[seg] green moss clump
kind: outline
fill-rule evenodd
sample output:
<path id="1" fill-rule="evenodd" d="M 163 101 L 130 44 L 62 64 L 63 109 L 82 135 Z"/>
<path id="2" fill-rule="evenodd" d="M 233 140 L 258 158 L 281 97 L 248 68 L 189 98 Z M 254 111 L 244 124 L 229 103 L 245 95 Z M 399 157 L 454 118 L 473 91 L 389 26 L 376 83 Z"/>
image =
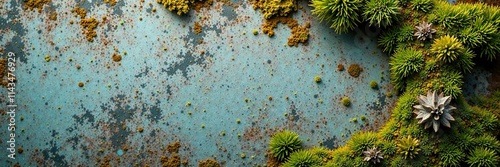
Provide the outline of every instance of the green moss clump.
<path id="1" fill-rule="evenodd" d="M 397 150 L 397 146 L 395 142 L 389 141 L 384 141 L 386 140 L 382 141 L 381 141 L 377 143 L 379 149 L 380 147 L 381 151 L 382 152 L 386 155 L 393 155 L 395 154 Z"/>
<path id="2" fill-rule="evenodd" d="M 415 27 L 413 25 L 409 24 L 404 24 L 399 30 L 397 33 L 397 39 L 398 45 L 408 43 L 412 41 L 413 39 L 414 31 Z"/>
<path id="3" fill-rule="evenodd" d="M 294 132 L 286 130 L 285 131 L 279 132 L 274 135 L 271 139 L 269 145 L 272 156 L 273 156 L 279 160 L 282 161 L 286 160 L 292 153 L 302 148 L 301 143 L 302 145 L 302 140 L 300 140 L 298 134 Z"/>
<path id="4" fill-rule="evenodd" d="M 396 89 L 401 90 L 404 86 L 404 79 L 412 74 L 413 74 L 421 70 L 424 64 L 424 57 L 422 51 L 413 49 L 412 48 L 408 48 L 406 49 L 401 49 L 396 52 L 391 58 L 389 64 L 390 65 L 391 79 Z"/>
<path id="5" fill-rule="evenodd" d="M 411 0 L 411 6 L 412 10 L 419 11 L 425 13 L 429 12 L 433 7 L 434 5 L 432 1 L 433 0 Z"/>
<path id="6" fill-rule="evenodd" d="M 432 46 L 430 51 L 434 54 L 439 61 L 444 61 L 442 62 L 450 63 L 458 59 L 459 55 L 463 54 L 465 50 L 465 49 L 462 44 L 458 41 L 458 39 L 453 36 L 445 35 L 435 40 Z"/>
<path id="7" fill-rule="evenodd" d="M 374 89 L 378 89 L 378 83 L 374 80 L 373 79 L 370 83 L 370 88 Z"/>
<path id="8" fill-rule="evenodd" d="M 344 97 L 341 101 L 342 105 L 346 106 L 347 107 L 351 105 L 351 102 L 349 97 Z"/>
<path id="9" fill-rule="evenodd" d="M 500 115 L 500 93 L 487 98 L 480 98 L 472 101 L 476 106 L 469 106 L 462 93 L 464 73 L 471 71 L 474 67 L 473 59 L 476 55 L 491 60 L 500 54 L 500 8 L 481 4 L 460 4 L 452 5 L 440 0 L 403 0 L 407 6 L 403 5 L 402 17 L 399 23 L 393 22 L 392 26 L 382 29 L 382 33 L 378 40 L 378 44 L 384 51 L 391 53 L 390 64 L 391 80 L 399 96 L 396 106 L 393 108 L 391 117 L 383 128 L 369 137 L 355 136 L 348 140 L 345 145 L 331 151 L 331 158 L 324 166 L 370 166 L 364 160 L 359 148 L 378 147 L 386 156 L 379 166 L 422 166 L 426 165 L 449 166 L 494 166 L 500 163 L 499 119 Z M 454 112 L 455 121 L 452 127 L 438 134 L 431 133 L 421 127 L 415 117 L 413 106 L 417 103 L 417 96 L 429 91 L 437 91 L 453 97 L 452 101 L 459 112 Z M 347 31 L 354 29 L 352 25 L 356 26 L 361 22 L 370 22 L 365 18 L 360 18 L 359 13 L 364 13 L 364 7 L 356 8 L 351 5 L 357 1 L 343 0 L 313 0 L 314 13 L 322 20 L 336 20 L 345 25 L 332 24 L 332 28 L 337 32 L 342 30 Z M 435 40 L 414 40 L 411 34 L 415 32 L 415 26 L 422 21 L 432 23 L 432 29 L 436 29 Z M 342 10 L 347 10 L 348 12 L 331 12 L 339 9 L 332 6 L 343 6 Z M 357 14 L 345 16 L 350 11 L 357 11 Z"/>
<path id="10" fill-rule="evenodd" d="M 328 161 L 332 159 L 331 149 L 330 151 L 329 149 L 322 147 L 314 147 L 311 149 L 307 151 L 313 154 L 313 155 L 318 156 L 321 160 L 321 165 L 325 165 Z"/>
<path id="11" fill-rule="evenodd" d="M 383 32 L 379 37 L 378 40 L 378 46 L 382 48 L 383 51 L 388 53 L 391 54 L 396 50 L 398 43 L 399 33 L 398 35 L 399 28 L 392 28 L 388 30 Z"/>
<path id="12" fill-rule="evenodd" d="M 331 161 L 328 161 L 330 162 L 326 164 L 326 167 L 334 167 L 353 166 L 359 166 L 360 164 L 359 165 L 360 161 L 356 162 L 353 160 L 353 151 L 351 147 L 347 146 L 343 146 L 339 148 L 338 148 L 331 153 L 333 156 Z"/>
<path id="13" fill-rule="evenodd" d="M 309 152 L 310 151 L 300 150 L 302 151 L 297 151 L 291 154 L 289 159 L 283 164 L 283 167 L 310 167 L 319 166 L 321 163 L 321 159 L 317 156 Z"/>
<path id="14" fill-rule="evenodd" d="M 351 146 L 353 151 L 354 151 L 354 155 L 358 155 L 361 156 L 363 155 L 363 151 L 368 150 L 366 149 L 371 148 L 374 146 L 378 139 L 377 136 L 377 134 L 373 132 L 359 132 L 352 135 L 351 140 L 349 140 L 346 144 Z"/>
<path id="15" fill-rule="evenodd" d="M 352 30 L 361 22 L 360 18 L 360 14 L 363 7 L 363 0 L 312 0 L 312 6 L 313 8 L 312 13 L 318 17 L 322 21 L 326 21 L 332 23 L 330 27 L 333 28 L 336 33 L 346 33 L 351 30 Z"/>
<path id="16" fill-rule="evenodd" d="M 431 22 L 436 23 L 441 26 L 448 29 L 458 29 L 462 28 L 467 27 L 470 25 L 471 16 L 467 9 L 463 8 L 451 7 L 447 2 L 443 1 L 438 1 L 436 4 L 436 10 L 434 10 L 433 15 L 435 15 L 431 17 Z"/>
<path id="17" fill-rule="evenodd" d="M 471 166 L 491 167 L 494 167 L 500 163 L 499 158 L 500 160 L 500 158 L 496 153 L 495 151 L 489 149 L 483 148 L 476 148 L 471 154 L 468 158 L 467 163 Z"/>
<path id="18" fill-rule="evenodd" d="M 458 96 L 462 94 L 461 86 L 463 85 L 463 74 L 460 72 L 455 70 L 451 70 L 451 69 L 443 72 L 443 74 L 441 76 L 440 81 L 441 85 L 435 85 L 438 86 L 442 86 L 444 94 L 447 95 L 454 97 L 452 98 L 457 98 Z M 434 88 L 437 89 L 439 88 Z"/>
<path id="19" fill-rule="evenodd" d="M 411 137 L 413 136 L 408 136 L 399 140 L 398 144 L 397 145 L 398 153 L 404 156 L 405 159 L 409 158 L 412 159 L 417 156 L 420 150 L 419 145 L 420 147 L 420 142 L 418 139 Z"/>
<path id="20" fill-rule="evenodd" d="M 375 26 L 382 27 L 386 27 L 392 25 L 393 21 L 397 16 L 398 15 L 400 10 L 402 10 L 398 6 L 398 1 L 396 0 L 369 0 L 366 5 L 364 9 L 363 15 L 366 21 L 368 21 L 370 25 Z"/>

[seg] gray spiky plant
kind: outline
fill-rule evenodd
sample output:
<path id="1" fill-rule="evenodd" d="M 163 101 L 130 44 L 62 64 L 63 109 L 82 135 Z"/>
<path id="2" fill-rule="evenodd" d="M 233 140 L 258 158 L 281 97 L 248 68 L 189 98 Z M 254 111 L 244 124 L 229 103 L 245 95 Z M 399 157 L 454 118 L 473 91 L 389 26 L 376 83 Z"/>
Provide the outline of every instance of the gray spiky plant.
<path id="1" fill-rule="evenodd" d="M 420 105 L 413 106 L 415 115 L 416 113 L 417 115 L 416 119 L 421 119 L 418 123 L 420 124 L 425 123 L 425 129 L 430 128 L 431 124 L 435 132 L 437 132 L 441 124 L 447 127 L 451 127 L 450 122 L 456 120 L 452 117 L 451 112 L 456 109 L 455 107 L 450 105 L 451 100 L 451 96 L 444 96 L 443 92 L 437 95 L 435 90 L 432 94 L 429 90 L 426 96 L 421 95 L 417 98 Z"/>
<path id="2" fill-rule="evenodd" d="M 383 159 L 383 153 L 375 147 L 373 148 L 369 148 L 365 151 L 363 152 L 364 156 L 365 156 L 363 160 L 366 161 L 370 161 L 374 164 L 380 163 L 381 159 Z"/>
<path id="3" fill-rule="evenodd" d="M 424 41 L 428 39 L 432 39 L 432 34 L 436 33 L 436 30 L 432 28 L 432 23 L 428 23 L 424 21 L 423 22 L 419 24 L 419 25 L 414 28 L 416 28 L 416 32 L 415 32 L 414 36 L 416 36 L 418 40 Z"/>

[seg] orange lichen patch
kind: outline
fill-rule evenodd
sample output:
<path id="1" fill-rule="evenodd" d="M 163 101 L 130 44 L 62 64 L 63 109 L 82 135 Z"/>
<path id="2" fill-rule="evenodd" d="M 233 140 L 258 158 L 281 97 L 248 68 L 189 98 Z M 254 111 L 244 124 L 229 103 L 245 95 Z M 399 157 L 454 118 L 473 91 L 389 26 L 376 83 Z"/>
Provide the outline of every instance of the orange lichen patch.
<path id="1" fill-rule="evenodd" d="M 193 30 L 195 34 L 198 34 L 202 32 L 202 27 L 200 23 L 199 22 L 195 22 L 194 25 Z"/>
<path id="2" fill-rule="evenodd" d="M 207 160 L 202 160 L 198 162 L 198 167 L 221 167 L 221 166 L 216 160 L 210 159 L 205 159 Z"/>
<path id="3" fill-rule="evenodd" d="M 179 149 L 181 146 L 180 142 L 177 141 L 177 142 L 172 143 L 167 146 L 167 151 L 170 153 L 178 153 Z"/>
<path id="4" fill-rule="evenodd" d="M 7 87 L 8 83 L 7 76 L 8 73 L 7 72 L 8 62 L 6 58 L 0 58 L 0 85 L 6 87 Z"/>
<path id="5" fill-rule="evenodd" d="M 58 12 L 54 11 L 50 14 L 49 19 L 54 21 L 57 20 L 57 13 Z"/>
<path id="6" fill-rule="evenodd" d="M 83 29 L 83 34 L 87 35 L 86 36 L 87 41 L 92 42 L 94 37 L 98 36 L 97 35 L 95 28 L 97 27 L 98 23 L 98 21 L 94 18 L 85 18 L 87 19 L 83 19 L 80 21 L 80 25 L 82 25 Z"/>
<path id="7" fill-rule="evenodd" d="M 309 31 L 310 25 L 311 24 L 307 23 L 303 26 L 299 26 L 298 21 L 294 19 L 290 16 L 285 16 L 287 17 L 274 17 L 270 19 L 266 20 L 262 26 L 262 30 L 264 34 L 266 34 L 270 37 L 274 36 L 274 28 L 276 28 L 278 24 L 279 23 L 286 24 L 291 30 L 292 36 L 288 38 L 288 45 L 291 46 L 298 46 L 298 43 L 306 43 L 308 39 L 309 35 Z"/>
<path id="8" fill-rule="evenodd" d="M 114 53 L 112 56 L 112 60 L 115 62 L 120 62 L 122 60 L 122 56 L 120 54 Z"/>
<path id="9" fill-rule="evenodd" d="M 351 64 L 348 68 L 348 72 L 350 76 L 351 74 L 351 76 L 356 78 L 359 77 L 360 74 L 363 70 L 360 66 L 359 64 Z"/>
<path id="10" fill-rule="evenodd" d="M 70 11 L 75 13 L 75 16 L 80 16 L 81 19 L 82 17 L 82 19 L 86 17 L 86 10 L 84 8 L 76 7 Z"/>
<path id="11" fill-rule="evenodd" d="M 274 17 L 264 21 L 266 22 L 262 25 L 263 33 L 268 35 L 270 37 L 274 36 L 274 28 L 276 28 L 279 22 L 280 23 L 286 24 L 289 28 L 293 29 L 293 27 L 295 27 L 299 26 L 298 21 L 289 16 L 287 17 Z"/>
<path id="12" fill-rule="evenodd" d="M 197 12 L 198 12 L 203 8 L 207 8 L 208 10 L 213 3 L 213 0 L 202 0 L 200 1 L 195 1 L 192 6 L 193 6 L 193 9 Z"/>
<path id="13" fill-rule="evenodd" d="M 111 157 L 110 159 L 107 155 L 102 161 L 102 163 L 98 166 L 101 167 L 111 167 L 110 163 L 111 159 Z M 98 159 L 99 161 L 101 160 L 99 159 Z"/>
<path id="14" fill-rule="evenodd" d="M 344 71 L 345 68 L 343 64 L 338 64 L 337 66 L 337 70 L 340 71 Z"/>
<path id="15" fill-rule="evenodd" d="M 162 156 L 160 157 L 160 161 L 162 165 L 162 167 L 179 167 L 181 166 L 181 162 L 180 157 L 178 154 L 174 153 L 171 158 L 169 158 L 166 156 Z"/>
<path id="16" fill-rule="evenodd" d="M 297 47 L 299 43 L 302 43 L 306 45 L 309 37 L 309 33 L 310 23 L 305 23 L 307 24 L 303 26 L 299 26 L 292 28 L 292 36 L 288 38 L 288 46 L 295 46 Z"/>
<path id="17" fill-rule="evenodd" d="M 49 3 L 52 1 L 50 0 L 25 0 L 25 4 L 24 7 L 25 9 L 34 10 L 35 8 L 39 10 L 38 11 L 40 14 L 44 5 Z"/>
<path id="18" fill-rule="evenodd" d="M 115 6 L 117 2 L 116 0 L 104 0 L 104 2 L 110 4 L 111 6 Z"/>

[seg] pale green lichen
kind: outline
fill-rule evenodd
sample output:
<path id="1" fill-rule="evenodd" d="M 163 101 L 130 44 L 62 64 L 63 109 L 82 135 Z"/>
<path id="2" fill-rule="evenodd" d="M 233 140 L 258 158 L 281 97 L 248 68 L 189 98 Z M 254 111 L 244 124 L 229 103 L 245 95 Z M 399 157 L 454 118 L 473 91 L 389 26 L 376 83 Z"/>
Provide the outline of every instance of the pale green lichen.
<path id="1" fill-rule="evenodd" d="M 254 8 L 260 8 L 262 13 L 263 13 L 265 19 L 268 19 L 274 16 L 287 16 L 292 12 L 297 10 L 297 1 L 295 0 L 255 0 L 254 4 Z"/>

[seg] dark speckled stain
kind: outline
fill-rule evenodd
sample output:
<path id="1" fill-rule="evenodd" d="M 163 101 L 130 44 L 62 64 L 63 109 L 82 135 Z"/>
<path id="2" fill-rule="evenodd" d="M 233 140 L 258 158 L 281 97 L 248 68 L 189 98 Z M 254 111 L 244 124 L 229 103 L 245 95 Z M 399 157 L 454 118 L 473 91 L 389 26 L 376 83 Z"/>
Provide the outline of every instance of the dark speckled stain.
<path id="1" fill-rule="evenodd" d="M 46 144 L 50 144 L 50 149 L 46 149 L 42 150 L 42 153 L 44 157 L 44 160 L 49 161 L 49 160 L 53 161 L 54 164 L 52 165 L 57 166 L 68 166 L 67 162 L 63 159 L 65 159 L 65 156 L 58 153 L 59 147 L 55 144 L 57 143 L 55 137 L 58 133 L 54 130 L 52 130 L 52 135 L 53 139 L 48 143 Z"/>
<path id="2" fill-rule="evenodd" d="M 333 137 L 326 140 L 322 142 L 322 145 L 329 149 L 335 149 L 336 147 L 336 143 L 337 141 L 336 136 L 333 136 Z"/>
<path id="3" fill-rule="evenodd" d="M 116 109 L 114 110 L 110 110 L 105 106 L 101 106 L 102 111 L 104 112 L 108 112 L 110 116 L 110 118 L 114 118 L 115 121 L 110 121 L 109 126 L 113 133 L 112 134 L 110 138 L 112 145 L 116 148 L 122 146 L 127 139 L 128 135 L 132 132 L 128 129 L 126 129 L 122 128 L 123 124 L 127 120 L 131 120 L 133 116 L 133 114 L 136 109 L 137 108 L 131 108 L 131 106 L 127 105 L 123 106 L 122 103 L 125 103 L 127 99 L 125 95 L 118 95 L 115 97 L 111 98 L 111 101 L 116 105 Z M 117 129 L 118 130 L 117 132 L 113 131 Z"/>
<path id="4" fill-rule="evenodd" d="M 156 101 L 155 105 L 153 106 L 147 107 L 143 107 L 143 110 L 147 108 L 149 108 L 149 114 L 147 116 L 148 119 L 152 121 L 157 122 L 161 119 L 162 115 L 161 110 L 158 106 L 160 105 L 160 101 Z M 145 111 L 143 111 L 143 113 L 148 113 Z"/>
<path id="5" fill-rule="evenodd" d="M 223 5 L 222 8 L 223 9 L 221 14 L 222 16 L 227 18 L 229 20 L 235 20 L 238 16 L 236 12 L 232 6 Z"/>
<path id="6" fill-rule="evenodd" d="M 113 14 L 120 16 L 123 14 L 123 11 L 120 9 L 125 6 L 125 4 L 123 0 L 117 0 L 117 3 L 113 6 L 112 6 L 108 3 L 104 3 L 104 0 L 94 0 L 92 1 L 84 0 L 82 1 L 77 1 L 79 2 L 77 6 L 84 8 L 87 12 L 87 13 L 91 11 L 93 5 L 94 6 L 96 4 L 105 4 L 107 7 L 112 8 L 113 8 Z"/>
<path id="7" fill-rule="evenodd" d="M 85 120 L 86 120 L 87 123 L 91 123 L 92 126 L 95 126 L 94 121 L 95 123 L 95 119 L 93 114 L 91 114 L 91 111 L 83 107 L 83 105 L 80 106 L 83 108 L 83 109 L 85 113 L 82 115 L 81 116 L 73 115 L 73 117 L 78 124 L 83 125 Z"/>
<path id="8" fill-rule="evenodd" d="M 187 53 L 178 55 L 177 58 L 181 59 L 181 61 L 172 65 L 166 69 L 162 69 L 162 72 L 166 72 L 169 76 L 175 75 L 177 71 L 180 71 L 182 75 L 183 76 L 187 79 L 189 80 L 188 75 L 188 67 L 192 65 L 199 65 L 204 68 L 206 67 L 206 57 L 212 57 L 214 56 L 207 51 L 205 51 L 204 55 L 199 56 L 195 57 L 191 51 L 187 51 Z M 165 63 L 163 64 L 168 65 L 166 61 Z"/>
<path id="9" fill-rule="evenodd" d="M 381 92 L 382 91 L 376 90 L 378 91 L 377 96 L 377 101 L 371 103 L 367 103 L 366 105 L 370 110 L 374 110 L 376 111 L 381 110 L 381 107 L 384 106 L 388 105 L 388 102 L 386 100 L 386 95 Z M 378 102 L 379 104 L 376 103 Z"/>
<path id="10" fill-rule="evenodd" d="M 190 50 L 185 53 L 181 53 L 177 56 L 181 61 L 169 66 L 167 69 L 162 69 L 162 72 L 166 72 L 169 76 L 175 75 L 179 70 L 183 76 L 187 79 L 189 79 L 188 76 L 188 67 L 192 65 L 199 65 L 203 67 L 204 69 L 206 66 L 206 58 L 209 57 L 213 57 L 213 55 L 208 51 L 206 49 L 204 54 L 199 56 L 194 56 L 192 51 Z M 211 27 L 203 27 L 203 31 L 199 34 L 195 34 L 192 28 L 189 29 L 189 31 L 188 35 L 187 35 L 182 38 L 186 44 L 192 46 L 193 48 L 199 45 L 199 41 L 203 41 L 203 40 L 206 35 L 205 31 L 215 31 L 218 36 L 222 31 L 219 29 L 213 26 Z M 168 65 L 167 61 L 163 64 Z"/>
<path id="11" fill-rule="evenodd" d="M 17 18 L 19 17 L 19 13 L 18 8 L 15 7 L 22 5 L 17 2 L 23 2 L 21 1 L 10 1 L 10 5 L 14 8 L 13 9 L 7 13 L 7 17 L 5 18 L 0 17 L 0 29 L 4 29 L 8 27 L 10 27 L 10 29 L 16 33 L 11 42 L 7 43 L 4 47 L 5 47 L 4 53 L 7 53 L 12 52 L 16 54 L 16 56 L 20 62 L 26 63 L 27 59 L 25 54 L 23 50 L 25 45 L 21 38 L 21 37 L 25 35 L 26 30 L 23 28 L 22 24 L 18 21 L 13 24 L 12 20 L 9 19 Z"/>
<path id="12" fill-rule="evenodd" d="M 292 101 L 292 105 L 291 103 L 289 110 L 290 109 L 291 114 L 289 115 L 292 117 L 292 121 L 296 121 L 299 120 L 299 116 L 296 109 L 295 105 L 294 105 Z"/>
<path id="13" fill-rule="evenodd" d="M 77 148 L 78 143 L 80 143 L 80 137 L 76 135 L 75 136 L 68 138 L 67 141 L 68 143 L 72 143 L 72 147 L 75 151 Z"/>
<path id="14" fill-rule="evenodd" d="M 188 35 L 187 35 L 182 38 L 184 41 L 184 42 L 189 44 L 194 47 L 198 45 L 200 40 L 202 40 L 205 38 L 206 34 L 206 32 L 211 31 L 215 31 L 215 32 L 218 37 L 221 32 L 222 34 L 222 30 L 219 30 L 221 29 L 215 27 L 215 25 L 213 25 L 209 27 L 208 26 L 204 26 L 203 25 L 202 30 L 199 34 L 195 34 L 195 33 L 192 27 L 188 29 L 190 30 L 189 31 Z"/>
<path id="15" fill-rule="evenodd" d="M 143 72 L 139 72 L 141 73 L 135 75 L 134 77 L 136 78 L 148 76 L 149 71 L 151 67 L 147 66 L 145 61 L 144 60 L 145 67 Z"/>

